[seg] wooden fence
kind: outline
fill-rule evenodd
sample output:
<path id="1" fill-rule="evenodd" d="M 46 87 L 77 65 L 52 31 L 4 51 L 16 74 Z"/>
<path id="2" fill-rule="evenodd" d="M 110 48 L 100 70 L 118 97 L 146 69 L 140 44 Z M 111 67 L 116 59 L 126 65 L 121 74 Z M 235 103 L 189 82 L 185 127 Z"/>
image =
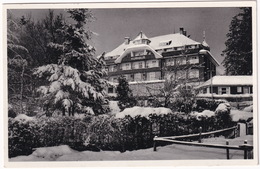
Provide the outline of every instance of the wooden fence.
<path id="1" fill-rule="evenodd" d="M 227 159 L 230 159 L 229 155 L 229 151 L 230 149 L 239 150 L 243 150 L 244 152 L 244 159 L 250 159 L 253 157 L 250 155 L 253 149 L 253 146 L 247 143 L 247 141 L 246 139 L 242 145 L 229 145 L 229 143 L 230 142 L 226 141 L 226 145 L 218 144 L 211 144 L 201 143 L 201 137 L 203 136 L 215 134 L 220 133 L 227 131 L 233 130 L 235 135 L 235 136 L 239 136 L 239 125 L 233 127 L 220 130 L 213 131 L 211 132 L 201 133 L 202 129 L 200 126 L 200 133 L 196 134 L 187 135 L 177 136 L 163 137 L 159 137 L 155 136 L 153 140 L 154 140 L 153 150 L 156 151 L 157 143 L 159 141 L 170 142 L 176 144 L 188 145 L 193 146 L 200 146 L 214 148 L 226 149 L 226 155 Z M 192 142 L 176 140 L 177 139 L 185 139 L 190 138 L 192 137 L 199 137 L 198 142 Z"/>

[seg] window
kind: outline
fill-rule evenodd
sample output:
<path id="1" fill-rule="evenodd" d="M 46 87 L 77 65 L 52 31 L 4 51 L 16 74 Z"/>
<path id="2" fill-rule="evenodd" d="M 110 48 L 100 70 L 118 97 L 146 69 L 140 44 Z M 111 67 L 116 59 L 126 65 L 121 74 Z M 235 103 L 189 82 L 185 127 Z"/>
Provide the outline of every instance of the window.
<path id="1" fill-rule="evenodd" d="M 124 77 L 125 77 L 127 81 L 133 81 L 133 75 L 131 74 L 125 74 Z"/>
<path id="2" fill-rule="evenodd" d="M 146 73 L 143 73 L 142 76 L 142 78 L 145 82 L 146 78 Z"/>
<path id="3" fill-rule="evenodd" d="M 155 80 L 155 72 L 152 72 L 148 73 L 149 77 L 148 75 L 149 79 L 150 80 Z"/>
<path id="4" fill-rule="evenodd" d="M 242 93 L 242 87 L 237 87 L 237 91 L 238 93 Z"/>
<path id="5" fill-rule="evenodd" d="M 131 68 L 131 64 L 129 63 L 123 63 L 122 66 L 122 70 L 130 70 Z"/>
<path id="6" fill-rule="evenodd" d="M 186 63 L 186 58 L 181 57 L 176 59 L 176 64 L 179 65 L 185 65 Z"/>
<path id="7" fill-rule="evenodd" d="M 190 57 L 190 61 L 189 59 L 190 64 L 194 64 L 199 63 L 199 60 L 198 56 L 194 56 Z"/>
<path id="8" fill-rule="evenodd" d="M 189 78 L 199 78 L 199 70 L 197 69 L 191 69 L 189 72 Z"/>
<path id="9" fill-rule="evenodd" d="M 178 71 L 177 72 L 177 76 L 176 74 L 177 77 L 175 78 L 180 79 L 185 79 L 186 77 L 186 72 L 184 70 L 180 70 Z"/>
<path id="10" fill-rule="evenodd" d="M 166 61 L 166 66 L 174 66 L 174 59 L 172 58 L 168 59 Z"/>
<path id="11" fill-rule="evenodd" d="M 163 41 L 159 43 L 159 46 L 167 46 L 171 44 L 172 43 L 171 39 L 170 41 Z"/>
<path id="12" fill-rule="evenodd" d="M 147 63 L 146 67 L 148 68 L 157 67 L 160 65 L 157 63 L 160 63 L 156 60 L 148 60 Z"/>
<path id="13" fill-rule="evenodd" d="M 134 81 L 141 81 L 142 79 L 142 74 L 141 73 L 137 73 L 135 74 L 134 75 Z"/>
<path id="14" fill-rule="evenodd" d="M 152 60 L 154 61 L 152 61 L 152 66 L 155 67 L 156 67 L 157 61 Z"/>
<path id="15" fill-rule="evenodd" d="M 115 65 L 111 65 L 110 67 L 109 65 L 109 72 L 115 72 L 116 70 L 116 66 Z"/>
<path id="16" fill-rule="evenodd" d="M 144 63 L 145 65 L 144 61 L 140 61 L 142 62 L 134 62 L 132 63 L 133 67 L 133 69 L 140 69 L 144 68 Z"/>
<path id="17" fill-rule="evenodd" d="M 249 87 L 245 86 L 247 87 L 243 87 L 243 91 L 245 91 L 242 93 L 246 94 L 249 94 L 250 93 L 249 90 L 250 92 Z"/>
<path id="18" fill-rule="evenodd" d="M 142 69 L 143 67 L 143 62 L 139 62 L 139 68 Z"/>
<path id="19" fill-rule="evenodd" d="M 147 79 L 148 81 L 153 80 L 158 80 L 162 77 L 159 76 L 161 76 L 160 72 L 148 72 L 147 75 Z"/>
<path id="20" fill-rule="evenodd" d="M 225 94 L 229 94 L 229 87 L 219 87 L 219 93 L 220 95 Z"/>
<path id="21" fill-rule="evenodd" d="M 175 80 L 175 72 L 169 72 L 165 74 L 165 78 L 169 80 Z"/>

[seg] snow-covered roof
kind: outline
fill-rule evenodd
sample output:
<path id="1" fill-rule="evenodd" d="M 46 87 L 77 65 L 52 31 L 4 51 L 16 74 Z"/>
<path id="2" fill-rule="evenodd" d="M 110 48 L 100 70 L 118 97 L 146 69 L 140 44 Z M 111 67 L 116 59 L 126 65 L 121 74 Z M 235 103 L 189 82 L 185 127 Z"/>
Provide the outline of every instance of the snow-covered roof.
<path id="1" fill-rule="evenodd" d="M 212 85 L 224 86 L 224 85 L 228 86 L 233 85 L 251 85 L 253 84 L 253 80 L 252 76 L 214 76 L 213 78 L 208 80 L 204 83 L 201 85 L 195 88 L 198 88 Z"/>
<path id="2" fill-rule="evenodd" d="M 167 48 L 180 47 L 184 46 L 185 45 L 195 45 L 202 44 L 191 39 L 186 36 L 179 33 L 175 33 L 177 34 L 170 34 L 159 36 L 153 37 L 149 39 L 152 42 L 148 45 L 155 50 Z M 105 54 L 105 57 L 114 56 L 118 56 L 118 57 L 123 54 L 126 49 L 131 47 L 134 46 L 133 41 L 130 41 L 129 44 L 122 43 L 122 44 L 117 47 L 113 50 Z M 170 42 L 166 45 L 160 45 L 164 42 Z M 143 36 L 145 36 L 144 33 Z M 146 38 L 148 39 L 147 36 Z"/>
<path id="3" fill-rule="evenodd" d="M 217 66 L 221 65 L 220 64 L 213 56 L 208 50 L 203 49 L 198 52 L 201 54 L 205 54 L 211 57 L 208 58 Z"/>
<path id="4" fill-rule="evenodd" d="M 202 43 L 200 43 L 195 41 L 182 34 L 178 33 L 174 34 L 170 34 L 159 36 L 157 36 L 149 39 L 151 40 L 150 46 L 156 50 L 159 49 L 167 48 L 180 47 L 186 45 L 197 45 Z M 161 42 L 166 42 L 164 41 L 169 41 L 170 43 L 169 45 L 161 46 Z"/>
<path id="5" fill-rule="evenodd" d="M 141 49 L 145 49 L 149 50 L 154 54 L 155 58 L 162 58 L 163 56 L 158 53 L 152 48 L 148 45 L 144 44 L 141 44 L 137 45 L 133 45 L 127 48 L 115 61 L 115 63 L 121 63 L 121 61 L 129 52 L 134 51 Z"/>
<path id="6" fill-rule="evenodd" d="M 141 31 L 138 35 L 133 41 L 144 39 L 148 39 L 148 37 Z"/>
<path id="7" fill-rule="evenodd" d="M 203 46 L 205 47 L 209 47 L 209 46 L 206 41 L 205 38 L 202 43 Z"/>

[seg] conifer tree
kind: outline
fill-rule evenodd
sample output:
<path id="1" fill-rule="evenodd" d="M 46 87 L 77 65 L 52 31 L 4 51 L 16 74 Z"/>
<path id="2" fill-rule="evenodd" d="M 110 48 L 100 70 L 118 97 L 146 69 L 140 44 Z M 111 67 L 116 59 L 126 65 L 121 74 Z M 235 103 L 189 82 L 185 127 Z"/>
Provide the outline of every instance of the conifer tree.
<path id="1" fill-rule="evenodd" d="M 233 17 L 229 28 L 229 32 L 227 35 L 227 41 L 225 42 L 226 48 L 222 53 L 223 56 L 225 56 L 225 60 L 224 58 L 223 63 L 227 75 L 252 75 L 252 9 L 249 7 L 239 8 L 242 10 L 240 13 Z"/>
<path id="2" fill-rule="evenodd" d="M 46 104 L 46 111 L 49 112 L 50 108 L 62 110 L 62 114 L 64 115 L 68 114 L 73 116 L 75 112 L 81 113 L 100 114 L 105 113 L 109 110 L 106 105 L 108 102 L 105 98 L 105 88 L 107 85 L 107 81 L 102 78 L 107 74 L 103 65 L 105 64 L 94 57 L 95 48 L 85 42 L 91 38 L 91 31 L 85 31 L 85 24 L 90 21 L 93 17 L 91 13 L 88 9 L 72 9 L 67 11 L 75 22 L 74 24 L 64 24 L 60 32 L 64 39 L 64 43 L 50 43 L 49 46 L 61 51 L 58 64 L 50 64 L 39 67 L 36 69 L 34 74 L 41 78 L 47 78 L 49 84 L 45 86 L 41 86 L 38 90 L 42 93 Z"/>
<path id="3" fill-rule="evenodd" d="M 137 101 L 133 96 L 131 89 L 130 90 L 129 85 L 127 81 L 124 77 L 120 76 L 118 79 L 119 84 L 118 85 L 116 89 L 117 95 L 117 100 L 119 100 L 118 105 L 122 112 L 125 108 L 127 108 L 132 107 L 136 105 L 137 103 Z"/>

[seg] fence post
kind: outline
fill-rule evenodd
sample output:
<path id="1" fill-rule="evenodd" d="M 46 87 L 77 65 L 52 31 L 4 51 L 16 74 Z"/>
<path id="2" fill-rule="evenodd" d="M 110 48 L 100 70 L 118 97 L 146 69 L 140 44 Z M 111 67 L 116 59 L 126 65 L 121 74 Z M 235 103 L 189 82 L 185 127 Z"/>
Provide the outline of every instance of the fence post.
<path id="1" fill-rule="evenodd" d="M 240 137 L 240 124 L 238 124 L 237 135 L 237 137 Z"/>
<path id="2" fill-rule="evenodd" d="M 156 151 L 156 138 L 159 136 L 155 136 L 153 140 L 153 151 Z"/>
<path id="3" fill-rule="evenodd" d="M 246 135 L 248 135 L 248 123 L 247 122 L 245 123 L 246 127 Z"/>
<path id="4" fill-rule="evenodd" d="M 231 159 L 229 157 L 229 148 L 226 149 L 227 159 Z M 229 141 L 227 139 L 226 141 L 226 145 L 229 145 Z"/>
<path id="5" fill-rule="evenodd" d="M 198 142 L 201 143 L 201 137 L 202 127 L 199 127 L 199 138 Z"/>
<path id="6" fill-rule="evenodd" d="M 244 153 L 244 159 L 248 159 L 247 157 L 248 153 L 247 155 L 248 152 L 246 147 L 245 146 Z M 246 141 L 245 139 L 244 144 L 247 144 L 247 140 Z"/>

